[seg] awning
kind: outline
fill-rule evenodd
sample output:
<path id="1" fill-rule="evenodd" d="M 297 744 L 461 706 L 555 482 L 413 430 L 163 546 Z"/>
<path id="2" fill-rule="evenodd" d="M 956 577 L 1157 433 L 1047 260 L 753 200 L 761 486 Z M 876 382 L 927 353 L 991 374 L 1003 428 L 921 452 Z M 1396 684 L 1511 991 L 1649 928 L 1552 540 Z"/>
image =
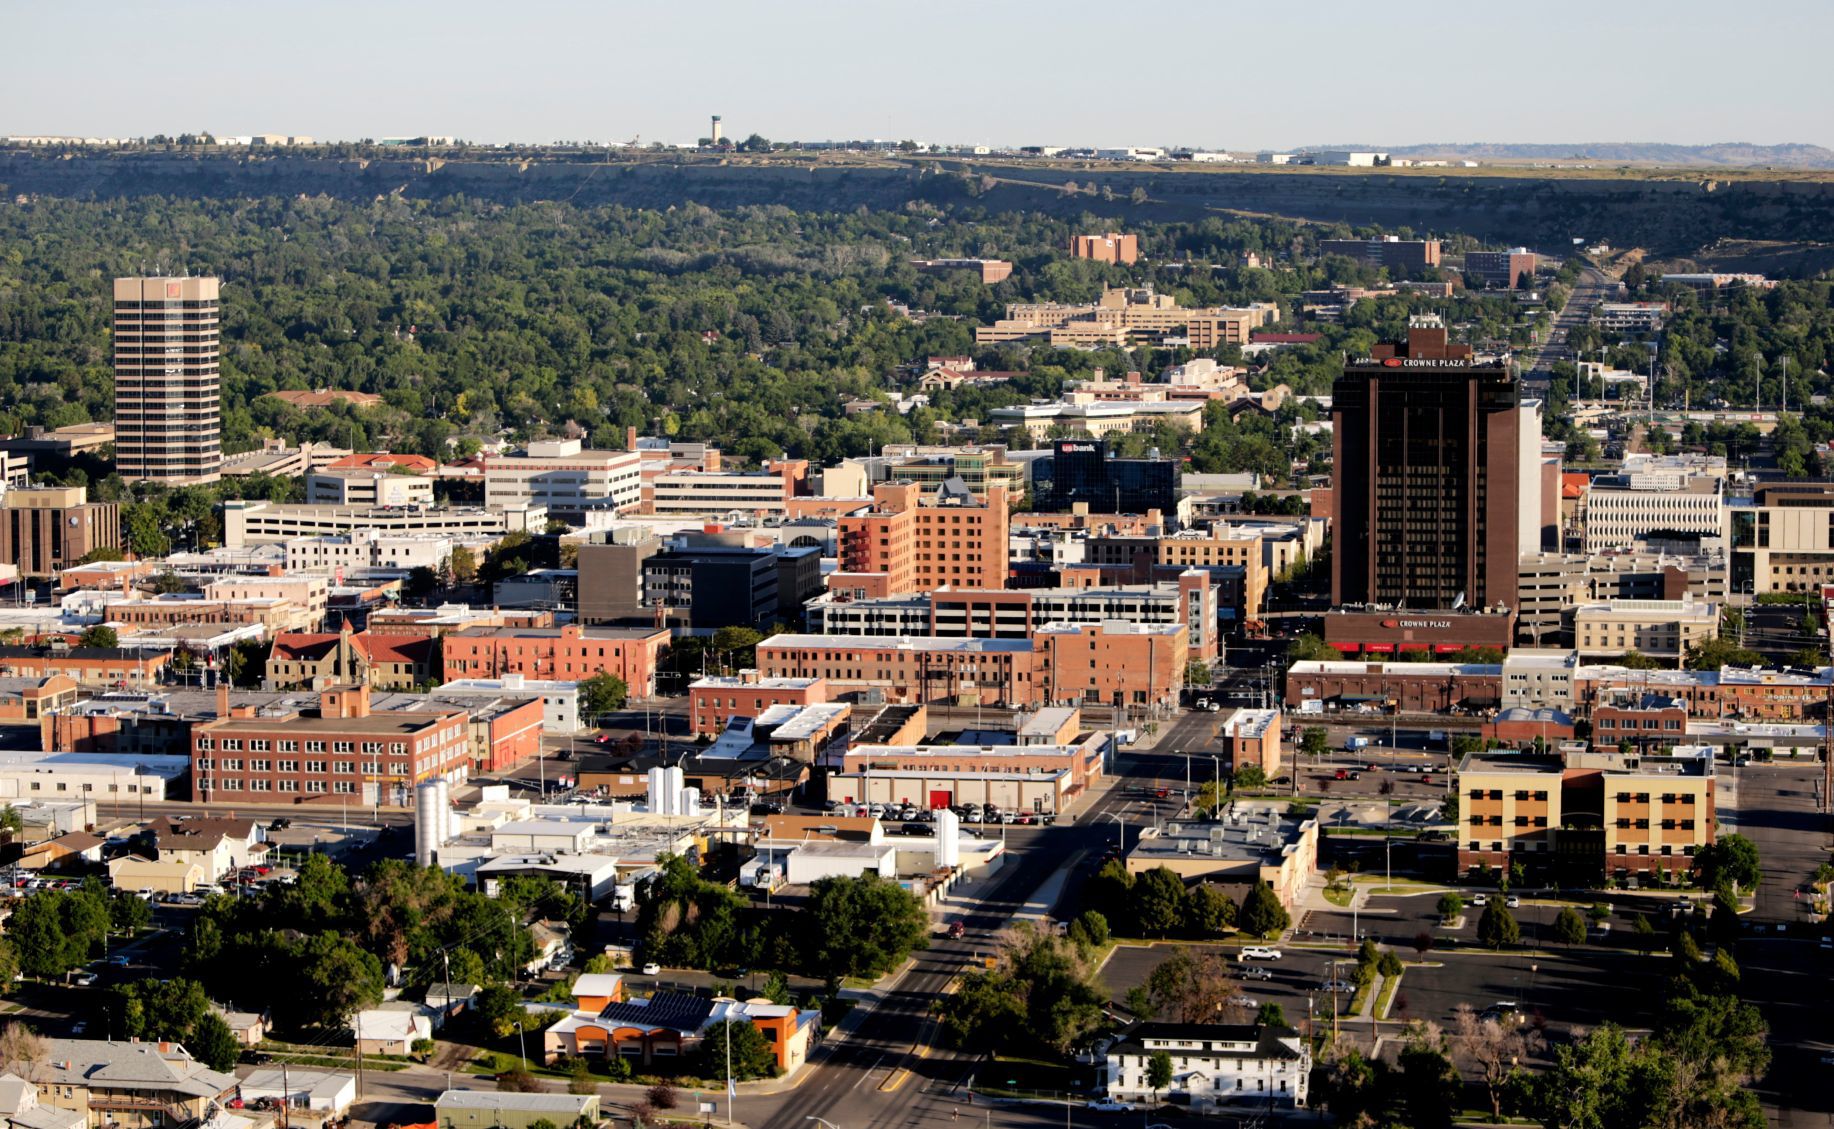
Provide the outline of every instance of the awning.
<path id="1" fill-rule="evenodd" d="M 1400 651 L 1416 652 L 1429 651 L 1433 649 L 1432 645 L 1424 643 L 1401 643 L 1396 645 Z"/>
<path id="2" fill-rule="evenodd" d="M 1466 649 L 1466 645 L 1454 644 L 1438 644 L 1433 647 L 1436 653 L 1442 654 L 1457 653 Z"/>
<path id="3" fill-rule="evenodd" d="M 1361 645 L 1356 643 L 1336 642 L 1328 644 L 1341 652 L 1348 653 L 1355 653 L 1359 650 Z"/>
<path id="4" fill-rule="evenodd" d="M 1391 653 L 1394 649 L 1394 645 L 1386 643 L 1364 643 L 1363 650 L 1370 653 Z"/>

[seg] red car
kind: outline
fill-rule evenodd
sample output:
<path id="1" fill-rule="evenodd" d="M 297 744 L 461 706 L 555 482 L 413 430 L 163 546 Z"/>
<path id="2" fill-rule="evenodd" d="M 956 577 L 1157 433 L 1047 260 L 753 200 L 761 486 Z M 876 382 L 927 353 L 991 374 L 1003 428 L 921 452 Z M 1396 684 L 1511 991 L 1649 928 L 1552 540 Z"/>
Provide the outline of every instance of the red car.
<path id="1" fill-rule="evenodd" d="M 951 923 L 947 931 L 947 936 L 951 939 L 961 939 L 965 934 L 965 926 L 962 921 L 958 920 Z"/>

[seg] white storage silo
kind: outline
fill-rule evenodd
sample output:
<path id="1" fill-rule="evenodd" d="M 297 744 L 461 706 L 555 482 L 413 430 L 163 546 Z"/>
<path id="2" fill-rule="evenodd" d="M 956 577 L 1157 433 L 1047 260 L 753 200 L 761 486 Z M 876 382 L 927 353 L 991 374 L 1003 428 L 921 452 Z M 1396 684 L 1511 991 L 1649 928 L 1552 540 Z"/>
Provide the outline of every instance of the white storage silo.
<path id="1" fill-rule="evenodd" d="M 947 808 L 938 808 L 932 813 L 936 839 L 936 864 L 938 868 L 954 868 L 960 864 L 960 818 L 955 812 Z"/>
<path id="2" fill-rule="evenodd" d="M 430 781 L 416 788 L 415 845 L 415 861 L 417 866 L 431 866 L 441 841 L 445 818 L 439 807 L 439 785 Z"/>

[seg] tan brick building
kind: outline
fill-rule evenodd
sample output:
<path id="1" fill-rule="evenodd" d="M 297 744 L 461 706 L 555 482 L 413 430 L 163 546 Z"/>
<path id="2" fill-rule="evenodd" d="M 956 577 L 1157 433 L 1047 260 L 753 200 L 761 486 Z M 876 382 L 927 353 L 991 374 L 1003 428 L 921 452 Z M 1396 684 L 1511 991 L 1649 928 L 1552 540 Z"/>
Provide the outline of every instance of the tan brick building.
<path id="1" fill-rule="evenodd" d="M 1069 250 L 1072 257 L 1108 263 L 1134 264 L 1138 257 L 1137 235 L 1131 234 L 1119 234 L 1110 232 L 1096 235 L 1076 235 L 1071 237 Z"/>
<path id="2" fill-rule="evenodd" d="M 16 488 L 7 491 L 0 503 L 0 562 L 16 564 L 23 578 L 46 578 L 74 564 L 93 550 L 121 547 L 119 509 L 115 503 L 89 503 L 85 486 Z"/>

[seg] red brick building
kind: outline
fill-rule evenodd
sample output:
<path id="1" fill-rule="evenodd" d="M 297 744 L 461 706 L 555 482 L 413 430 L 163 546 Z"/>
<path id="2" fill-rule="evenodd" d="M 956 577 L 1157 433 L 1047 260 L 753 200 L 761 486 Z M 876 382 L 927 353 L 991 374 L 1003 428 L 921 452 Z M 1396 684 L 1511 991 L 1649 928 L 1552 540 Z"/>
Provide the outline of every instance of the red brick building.
<path id="1" fill-rule="evenodd" d="M 718 736 L 732 717 L 756 717 L 775 704 L 801 706 L 827 703 L 830 699 L 829 685 L 824 678 L 763 678 L 754 669 L 735 676 L 710 676 L 699 679 L 689 686 L 691 732 L 697 736 Z"/>
<path id="2" fill-rule="evenodd" d="M 667 628 L 627 628 L 566 626 L 557 628 L 473 628 L 442 636 L 442 681 L 464 678 L 494 678 L 513 673 L 532 679 L 581 680 L 606 672 L 622 680 L 633 698 L 655 695 L 655 669 L 672 636 Z"/>
<path id="3" fill-rule="evenodd" d="M 1071 237 L 1069 250 L 1072 257 L 1108 263 L 1134 264 L 1138 257 L 1137 235 L 1131 234 L 1119 234 L 1110 232 L 1096 235 L 1076 235 Z"/>
<path id="4" fill-rule="evenodd" d="M 410 804 L 415 785 L 442 777 L 457 782 L 467 778 L 471 767 L 469 717 L 464 709 L 444 707 L 427 710 L 371 713 L 368 687 L 344 686 L 322 692 L 317 712 L 258 715 L 252 707 L 228 707 L 226 687 L 220 694 L 219 719 L 192 726 L 191 751 L 194 797 L 208 803 L 347 802 L 400 807 Z"/>

